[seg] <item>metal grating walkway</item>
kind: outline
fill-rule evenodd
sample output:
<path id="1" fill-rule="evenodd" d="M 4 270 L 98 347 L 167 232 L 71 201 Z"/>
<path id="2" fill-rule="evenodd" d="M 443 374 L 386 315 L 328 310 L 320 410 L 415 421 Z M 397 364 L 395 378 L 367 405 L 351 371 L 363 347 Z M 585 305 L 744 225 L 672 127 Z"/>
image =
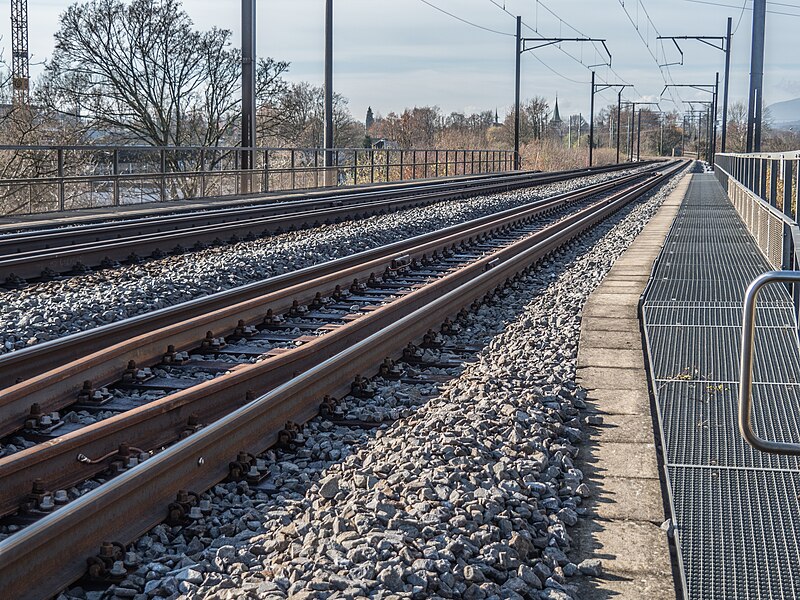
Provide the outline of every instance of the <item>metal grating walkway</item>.
<path id="1" fill-rule="evenodd" d="M 745 289 L 757 275 L 771 269 L 713 174 L 695 174 L 643 295 L 642 312 L 647 351 L 663 445 L 666 474 L 686 595 L 690 599 L 800 598 L 800 458 L 776 456 L 753 450 L 741 437 L 737 429 L 738 367 L 742 318 L 741 309 Z M 773 440 L 800 442 L 800 351 L 790 296 L 780 287 L 766 288 L 759 301 L 754 370 L 754 425 L 758 434 Z"/>

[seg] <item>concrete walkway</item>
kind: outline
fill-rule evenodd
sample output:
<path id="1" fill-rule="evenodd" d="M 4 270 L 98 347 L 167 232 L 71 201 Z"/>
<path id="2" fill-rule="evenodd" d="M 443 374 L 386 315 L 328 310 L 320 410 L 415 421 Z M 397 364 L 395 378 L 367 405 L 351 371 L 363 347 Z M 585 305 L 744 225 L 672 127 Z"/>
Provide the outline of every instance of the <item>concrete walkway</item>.
<path id="1" fill-rule="evenodd" d="M 639 301 L 670 226 L 686 193 L 691 175 L 687 173 L 650 222 L 614 266 L 598 289 L 591 295 L 584 310 L 578 357 L 578 382 L 589 391 L 589 412 L 603 417 L 603 424 L 593 429 L 593 434 L 582 450 L 577 466 L 583 471 L 593 495 L 585 505 L 590 509 L 589 518 L 581 521 L 573 533 L 573 563 L 588 558 L 600 558 L 604 564 L 601 578 L 584 578 L 580 583 L 580 598 L 589 600 L 619 597 L 630 599 L 665 600 L 676 598 L 673 570 L 667 534 L 661 527 L 665 514 L 656 444 L 638 314 Z"/>

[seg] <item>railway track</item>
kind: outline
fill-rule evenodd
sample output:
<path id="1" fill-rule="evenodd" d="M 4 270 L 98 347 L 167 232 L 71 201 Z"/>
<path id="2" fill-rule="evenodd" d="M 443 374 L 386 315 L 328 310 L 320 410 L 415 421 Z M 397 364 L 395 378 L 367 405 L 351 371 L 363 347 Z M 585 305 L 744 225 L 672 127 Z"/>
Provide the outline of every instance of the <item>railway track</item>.
<path id="1" fill-rule="evenodd" d="M 168 395 L 0 460 L 0 513 L 10 514 L 25 505 L 30 526 L 0 543 L 0 584 L 16 598 L 50 595 L 82 574 L 86 558 L 96 554 L 101 542 L 111 539 L 125 544 L 164 518 L 165 508 L 180 490 L 203 490 L 227 477 L 259 472 L 254 457 L 318 413 L 325 397 L 334 397 L 363 385 L 362 375 L 379 369 L 388 377 L 396 370 L 390 359 L 403 356 L 409 342 L 439 343 L 433 329 L 445 321 L 444 336 L 452 326 L 449 319 L 645 192 L 659 185 L 684 166 L 679 163 L 536 203 L 358 256 L 276 278 L 271 287 L 248 286 L 248 291 L 234 290 L 190 304 L 183 315 L 179 306 L 137 319 L 140 335 L 119 325 L 100 335 L 99 340 L 117 340 L 112 346 L 92 345 L 92 331 L 59 341 L 66 346 L 98 348 L 94 355 L 38 373 L 30 366 L 30 378 L 1 392 L 0 411 L 7 430 L 33 424 L 25 402 L 38 397 L 41 416 L 52 412 L 48 399 L 74 403 L 77 385 L 90 373 L 96 382 L 119 380 L 133 389 L 154 381 L 143 365 L 164 359 L 163 368 L 183 367 L 209 356 L 259 357 L 217 365 L 222 375 Z M 107 470 L 105 485 L 51 513 L 59 489 Z M 95 386 L 82 399 L 104 401 L 104 394 Z M 42 364 L 58 362 L 43 350 L 38 350 Z M 154 450 L 154 455 L 137 466 L 139 454 Z M 134 355 L 146 357 L 130 367 L 124 362 Z M 113 565 L 95 561 L 96 570 Z M 63 559 L 67 544 L 73 559 Z M 16 363 L 17 373 L 24 373 L 23 363 Z"/>
<path id="2" fill-rule="evenodd" d="M 517 173 L 459 178 L 442 182 L 411 183 L 382 186 L 377 189 L 310 193 L 305 196 L 293 195 L 263 202 L 250 201 L 247 205 L 116 220 L 108 222 L 80 222 L 53 228 L 37 228 L 0 235 L 0 280 L 8 287 L 18 287 L 34 280 L 51 280 L 65 275 L 86 273 L 96 268 L 106 268 L 201 249 L 319 225 L 392 212 L 403 209 L 472 196 L 500 192 L 563 181 L 580 176 L 614 171 L 629 167 L 612 166 L 552 173 Z"/>

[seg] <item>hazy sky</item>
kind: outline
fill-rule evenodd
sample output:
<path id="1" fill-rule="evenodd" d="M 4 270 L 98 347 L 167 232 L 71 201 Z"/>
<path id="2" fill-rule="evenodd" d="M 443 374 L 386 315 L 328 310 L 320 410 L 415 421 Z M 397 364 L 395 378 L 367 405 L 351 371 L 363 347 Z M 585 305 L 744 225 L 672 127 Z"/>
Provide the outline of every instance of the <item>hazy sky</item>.
<path id="1" fill-rule="evenodd" d="M 524 36 L 607 38 L 614 71 L 597 66 L 598 81 L 635 83 L 635 90 L 625 91 L 628 99 L 658 100 L 665 83 L 650 50 L 662 63 L 680 60 L 673 46 L 665 45 L 666 59 L 656 35 L 723 35 L 728 15 L 738 27 L 732 45 L 731 100 L 747 99 L 752 14 L 749 0 L 623 0 L 630 20 L 619 0 L 334 0 L 334 72 L 335 90 L 349 99 L 352 112 L 361 120 L 368 105 L 381 115 L 416 105 L 437 105 L 446 112 L 497 109 L 502 113 L 514 100 L 514 38 L 477 28 L 437 11 L 431 4 L 466 20 L 501 33 L 514 34 L 514 15 L 521 14 L 524 23 L 539 32 L 523 29 Z M 290 80 L 322 84 L 324 0 L 257 0 L 258 55 L 291 61 Z M 557 93 L 562 112 L 588 112 L 590 71 L 585 66 L 605 61 L 591 44 L 563 44 L 574 60 L 553 46 L 522 55 L 522 97 L 541 95 L 551 100 Z M 800 0 L 782 0 L 768 4 L 766 54 L 765 104 L 800 96 L 799 52 Z M 666 68 L 662 74 L 676 83 L 713 84 L 715 70 L 724 70 L 723 54 L 697 42 L 682 42 L 686 64 Z M 29 0 L 30 44 L 33 61 L 41 61 L 50 55 L 60 12 L 72 2 L 68 0 Z M 237 0 L 184 0 L 184 6 L 198 28 L 221 27 L 231 29 L 239 44 L 241 3 Z M 1 42 L 7 59 L 10 55 L 9 2 L 1 2 L 0 22 L 6 23 Z M 681 99 L 706 99 L 704 93 L 679 89 Z M 608 90 L 598 101 L 601 106 L 615 101 L 616 94 Z M 667 93 L 661 108 L 674 109 Z M 42 67 L 32 67 L 34 77 Z M 555 11 L 563 22 L 548 12 Z M 649 42 L 649 50 L 639 35 Z"/>

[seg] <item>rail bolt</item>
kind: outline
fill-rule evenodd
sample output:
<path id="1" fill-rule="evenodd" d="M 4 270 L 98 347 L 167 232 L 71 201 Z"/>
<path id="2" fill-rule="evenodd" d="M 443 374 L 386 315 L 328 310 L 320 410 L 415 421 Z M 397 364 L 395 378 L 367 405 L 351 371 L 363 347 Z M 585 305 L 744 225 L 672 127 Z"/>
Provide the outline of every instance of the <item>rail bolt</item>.
<path id="1" fill-rule="evenodd" d="M 130 360 L 124 373 L 122 378 L 124 383 L 130 383 L 134 381 L 136 377 L 137 369 L 135 360 Z"/>
<path id="2" fill-rule="evenodd" d="M 91 273 L 91 268 L 79 261 L 73 265 L 71 273 L 76 275 L 80 275 L 87 274 Z"/>
<path id="3" fill-rule="evenodd" d="M 375 388 L 369 380 L 360 375 L 357 375 L 351 385 L 351 395 L 363 399 L 367 399 L 372 398 L 375 394 Z"/>
<path id="4" fill-rule="evenodd" d="M 443 346 L 443 341 L 440 334 L 431 329 L 429 329 L 423 337 L 423 340 L 420 347 L 427 349 L 434 348 L 438 348 Z"/>
<path id="5" fill-rule="evenodd" d="M 115 542 L 102 542 L 99 554 L 87 559 L 87 571 L 90 579 L 107 582 L 121 582 L 127 575 L 127 571 L 124 567 L 125 548 L 122 544 Z"/>
<path id="6" fill-rule="evenodd" d="M 38 429 L 40 425 L 42 417 L 42 412 L 41 407 L 39 403 L 33 403 L 31 407 L 29 414 L 25 422 L 25 428 L 32 430 Z"/>
<path id="7" fill-rule="evenodd" d="M 107 256 L 100 262 L 100 267 L 103 269 L 108 269 L 117 268 L 121 265 L 118 261 L 114 260 Z"/>
<path id="8" fill-rule="evenodd" d="M 41 273 L 40 280 L 45 282 L 50 281 L 58 277 L 58 273 L 51 268 L 47 266 Z"/>
<path id="9" fill-rule="evenodd" d="M 297 300 L 293 300 L 292 305 L 288 312 L 289 316 L 294 317 L 301 317 L 308 313 L 308 307 L 299 303 Z"/>
<path id="10" fill-rule="evenodd" d="M 244 337 L 246 338 L 256 334 L 257 331 L 254 327 L 246 325 L 244 320 L 239 320 L 233 334 L 236 337 Z"/>
<path id="11" fill-rule="evenodd" d="M 422 362 L 422 352 L 417 346 L 410 342 L 403 350 L 401 361 L 410 364 L 418 364 Z"/>
<path id="12" fill-rule="evenodd" d="M 52 511 L 55 507 L 55 503 L 52 495 L 46 494 L 42 499 L 38 506 L 39 510 L 46 512 Z"/>
<path id="13" fill-rule="evenodd" d="M 20 277 L 13 273 L 10 273 L 6 278 L 5 283 L 5 287 L 16 288 L 24 287 L 27 283 L 24 278 Z"/>
<path id="14" fill-rule="evenodd" d="M 335 416 L 337 412 L 338 406 L 338 400 L 330 395 L 325 395 L 321 403 L 320 408 L 320 415 L 324 418 L 331 418 Z"/>
<path id="15" fill-rule="evenodd" d="M 440 329 L 441 335 L 452 336 L 457 335 L 460 331 L 460 326 L 456 323 L 452 322 L 448 316 L 443 323 Z"/>
<path id="16" fill-rule="evenodd" d="M 353 294 L 358 294 L 365 291 L 367 286 L 363 283 L 361 283 L 356 277 L 350 287 L 350 292 Z"/>
<path id="17" fill-rule="evenodd" d="M 320 292 L 317 292 L 313 300 L 309 303 L 309 308 L 313 310 L 317 310 L 323 307 L 324 303 Z"/>
<path id="18" fill-rule="evenodd" d="M 379 376 L 387 380 L 399 380 L 402 375 L 402 371 L 391 358 L 387 357 L 379 367 Z"/>

